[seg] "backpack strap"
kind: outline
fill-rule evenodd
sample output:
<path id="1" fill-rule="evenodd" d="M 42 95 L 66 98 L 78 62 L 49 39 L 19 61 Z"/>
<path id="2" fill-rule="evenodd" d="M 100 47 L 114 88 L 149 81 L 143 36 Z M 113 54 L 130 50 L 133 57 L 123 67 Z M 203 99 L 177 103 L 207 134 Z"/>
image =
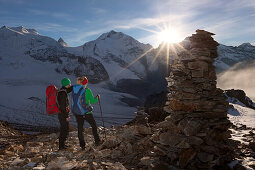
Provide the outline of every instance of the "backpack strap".
<path id="1" fill-rule="evenodd" d="M 58 96 L 59 92 L 65 92 L 67 94 L 66 90 L 62 89 L 61 89 L 57 91 L 56 98 L 56 104 L 59 109 L 59 107 Z M 68 97 L 68 96 L 67 95 L 67 97 Z"/>

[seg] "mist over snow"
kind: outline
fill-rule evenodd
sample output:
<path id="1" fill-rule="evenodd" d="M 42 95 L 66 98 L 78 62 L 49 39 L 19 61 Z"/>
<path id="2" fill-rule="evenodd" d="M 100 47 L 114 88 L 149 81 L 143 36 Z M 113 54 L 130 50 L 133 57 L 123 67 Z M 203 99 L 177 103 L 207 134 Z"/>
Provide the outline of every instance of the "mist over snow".
<path id="1" fill-rule="evenodd" d="M 217 81 L 218 87 L 222 88 L 223 89 L 241 89 L 245 91 L 248 97 L 249 96 L 254 102 L 255 98 L 255 61 L 251 61 L 253 62 L 242 62 L 235 65 L 230 69 L 218 75 L 218 79 Z"/>

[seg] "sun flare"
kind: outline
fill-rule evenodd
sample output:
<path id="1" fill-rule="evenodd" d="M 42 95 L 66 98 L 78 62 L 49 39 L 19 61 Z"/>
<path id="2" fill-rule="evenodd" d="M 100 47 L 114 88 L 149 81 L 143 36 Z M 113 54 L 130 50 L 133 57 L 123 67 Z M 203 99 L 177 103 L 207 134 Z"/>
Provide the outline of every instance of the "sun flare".
<path id="1" fill-rule="evenodd" d="M 174 29 L 165 29 L 158 33 L 158 37 L 161 42 L 170 43 L 176 43 L 181 41 L 181 39 L 180 35 L 178 31 Z"/>

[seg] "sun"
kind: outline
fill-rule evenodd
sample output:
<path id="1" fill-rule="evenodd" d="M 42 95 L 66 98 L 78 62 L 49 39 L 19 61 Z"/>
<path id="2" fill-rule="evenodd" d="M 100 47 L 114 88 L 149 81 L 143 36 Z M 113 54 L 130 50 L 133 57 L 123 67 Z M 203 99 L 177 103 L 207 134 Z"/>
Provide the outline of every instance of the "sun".
<path id="1" fill-rule="evenodd" d="M 158 33 L 158 38 L 161 42 L 170 43 L 177 43 L 181 41 L 182 40 L 178 31 L 177 30 L 168 28 L 169 29 L 165 29 Z"/>

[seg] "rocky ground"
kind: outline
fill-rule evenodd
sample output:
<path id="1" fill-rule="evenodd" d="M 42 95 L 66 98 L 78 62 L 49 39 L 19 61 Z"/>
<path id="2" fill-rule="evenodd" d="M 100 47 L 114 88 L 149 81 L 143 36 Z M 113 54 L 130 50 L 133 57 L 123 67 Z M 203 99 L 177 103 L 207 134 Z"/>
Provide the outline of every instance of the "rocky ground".
<path id="1" fill-rule="evenodd" d="M 236 160 L 232 162 L 232 165 L 235 165 L 233 169 L 241 170 L 242 169 L 255 169 L 255 128 L 248 127 L 245 125 L 239 124 L 235 124 L 237 125 L 231 125 L 233 126 L 229 129 L 232 131 L 231 137 L 232 135 L 232 138 L 236 143 L 237 146 L 235 150 L 236 158 L 235 157 Z M 229 166 L 232 167 L 234 166 Z"/>
<path id="2" fill-rule="evenodd" d="M 169 147 L 161 144 L 167 137 L 156 135 L 167 128 L 167 120 L 156 124 L 134 125 L 125 125 L 118 127 L 106 128 L 106 140 L 104 137 L 104 130 L 100 126 L 99 132 L 102 139 L 104 140 L 100 146 L 95 146 L 90 128 L 86 128 L 84 133 L 86 142 L 86 150 L 80 150 L 76 129 L 70 133 L 67 141 L 68 149 L 62 151 L 58 151 L 58 134 L 54 133 L 50 134 L 44 134 L 29 136 L 24 135 L 1 123 L 1 133 L 3 132 L 11 134 L 21 140 L 12 140 L 11 136 L 1 134 L 1 143 L 9 143 L 8 145 L 2 146 L 0 153 L 0 169 L 120 169 L 179 169 L 166 163 L 168 159 L 174 159 L 174 155 L 167 155 Z M 245 163 L 246 167 L 251 169 L 255 168 L 255 129 L 250 128 L 240 124 L 231 126 L 232 138 L 236 140 L 231 145 L 235 146 L 236 159 L 223 169 L 225 169 L 245 169 L 241 164 Z M 187 149 L 183 142 L 177 144 Z M 180 139 L 172 139 L 171 142 L 174 143 Z M 201 141 L 193 141 L 198 145 Z M 188 167 L 183 169 L 189 169 Z"/>
<path id="3" fill-rule="evenodd" d="M 105 140 L 104 137 L 102 128 L 99 128 L 99 132 L 101 137 L 104 141 L 101 145 L 96 147 L 93 141 L 93 137 L 90 128 L 86 128 L 84 134 L 85 132 L 86 147 L 85 151 L 81 150 L 79 146 L 79 142 L 77 136 L 77 131 L 70 132 L 69 137 L 67 141 L 68 149 L 62 151 L 58 151 L 58 141 L 57 136 L 59 135 L 55 133 L 33 136 L 35 137 L 28 141 L 18 141 L 7 146 L 1 149 L 0 156 L 0 169 L 74 169 L 132 169 L 143 168 L 145 163 L 146 165 L 148 160 L 139 161 L 152 144 L 150 137 L 152 133 L 151 128 L 143 126 L 122 126 L 120 127 L 106 129 L 107 136 Z M 5 140 L 9 141 L 7 137 Z"/>

